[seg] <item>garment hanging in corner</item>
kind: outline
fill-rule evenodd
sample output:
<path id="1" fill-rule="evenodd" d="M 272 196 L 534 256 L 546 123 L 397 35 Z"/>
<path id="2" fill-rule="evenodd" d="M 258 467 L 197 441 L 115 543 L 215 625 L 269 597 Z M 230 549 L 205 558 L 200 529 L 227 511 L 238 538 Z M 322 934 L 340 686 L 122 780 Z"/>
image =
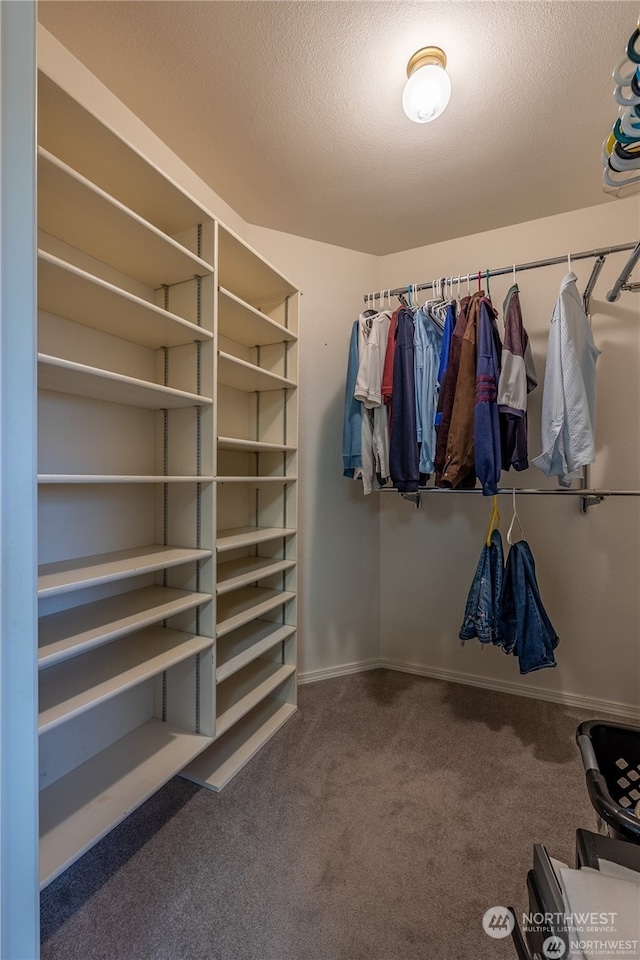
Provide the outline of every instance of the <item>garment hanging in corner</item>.
<path id="1" fill-rule="evenodd" d="M 580 477 L 582 468 L 595 461 L 596 362 L 600 353 L 594 342 L 590 324 L 576 285 L 577 276 L 571 271 L 563 279 L 551 322 L 544 385 L 542 419 L 542 453 L 531 462 L 548 476 L 557 476 L 560 486 L 569 487 L 572 480 Z"/>
<path id="2" fill-rule="evenodd" d="M 355 386 L 358 372 L 359 358 L 358 340 L 359 336 L 359 320 L 353 322 L 349 345 L 345 394 L 343 422 L 343 476 L 353 479 L 356 471 L 362 469 L 361 434 L 361 413 L 362 405 L 354 396 Z"/>

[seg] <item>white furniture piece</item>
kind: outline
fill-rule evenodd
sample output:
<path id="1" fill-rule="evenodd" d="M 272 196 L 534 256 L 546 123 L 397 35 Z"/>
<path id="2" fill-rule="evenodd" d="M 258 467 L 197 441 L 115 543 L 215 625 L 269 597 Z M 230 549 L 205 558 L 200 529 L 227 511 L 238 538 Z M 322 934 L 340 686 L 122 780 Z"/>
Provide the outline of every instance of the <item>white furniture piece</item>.
<path id="1" fill-rule="evenodd" d="M 296 710 L 296 583 L 297 343 L 299 291 L 172 180 L 69 95 L 41 70 L 39 76 L 38 141 L 38 338 L 39 680 L 41 884 L 48 883 L 177 772 L 217 791 Z"/>

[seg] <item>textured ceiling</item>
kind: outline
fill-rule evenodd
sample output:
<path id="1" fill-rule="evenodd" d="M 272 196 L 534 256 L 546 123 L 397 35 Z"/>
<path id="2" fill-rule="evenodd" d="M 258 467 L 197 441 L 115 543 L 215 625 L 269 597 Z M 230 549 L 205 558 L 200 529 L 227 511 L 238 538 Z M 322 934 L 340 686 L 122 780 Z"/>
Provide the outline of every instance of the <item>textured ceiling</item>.
<path id="1" fill-rule="evenodd" d="M 637 2 L 526 2 L 427 2 L 315 0 L 243 0 L 108 2 L 101 0 L 40 0 L 39 20 L 248 222 L 354 249 L 383 254 L 611 200 L 602 192 L 600 150 L 616 115 L 611 74 L 638 19 Z M 400 104 L 407 62 L 414 50 L 431 43 L 446 50 L 453 91 L 447 111 L 432 124 L 416 125 L 405 118 Z"/>

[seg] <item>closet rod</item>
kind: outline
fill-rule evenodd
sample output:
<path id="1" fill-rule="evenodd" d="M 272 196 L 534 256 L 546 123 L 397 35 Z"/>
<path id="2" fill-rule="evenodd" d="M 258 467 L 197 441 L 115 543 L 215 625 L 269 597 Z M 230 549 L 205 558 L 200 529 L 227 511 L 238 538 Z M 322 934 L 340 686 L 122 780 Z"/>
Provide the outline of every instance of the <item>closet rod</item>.
<path id="1" fill-rule="evenodd" d="M 539 496 L 544 495 L 577 496 L 581 498 L 580 510 L 583 514 L 587 514 L 590 508 L 603 502 L 606 498 L 619 496 L 626 497 L 640 497 L 640 490 L 620 490 L 581 488 L 569 489 L 537 488 L 515 488 L 515 491 L 518 496 L 523 495 Z M 416 492 L 404 493 L 390 486 L 377 488 L 379 493 L 399 493 L 404 498 L 414 503 L 418 509 L 421 504 L 422 494 L 432 493 L 449 494 L 470 494 L 481 495 L 484 491 L 479 487 L 468 489 L 452 489 L 436 487 L 420 487 Z M 497 490 L 498 494 L 513 494 L 513 488 L 503 487 Z"/>
<path id="2" fill-rule="evenodd" d="M 596 258 L 630 250 L 640 251 L 640 245 L 633 242 L 609 247 L 586 251 L 515 265 L 516 272 L 520 272 L 558 264 L 567 263 L 569 257 L 573 260 Z M 385 290 L 372 294 L 363 294 L 363 300 L 366 304 L 371 298 L 379 300 L 383 296 L 404 296 L 412 290 L 417 291 L 432 289 L 439 280 L 424 282 L 424 283 L 389 290 Z M 514 264 L 505 267 L 480 271 L 480 279 L 484 279 L 512 273 L 514 269 Z M 452 277 L 456 282 L 459 278 L 461 282 L 476 279 L 478 275 L 478 270 L 459 276 Z M 624 280 L 629 274 L 630 270 L 624 276 Z"/>
<path id="3" fill-rule="evenodd" d="M 635 246 L 634 250 L 620 274 L 613 287 L 606 295 L 606 300 L 610 302 L 616 301 L 619 297 L 622 289 L 636 264 L 640 258 L 640 240 Z"/>
<path id="4" fill-rule="evenodd" d="M 585 488 L 565 489 L 541 488 L 521 488 L 515 487 L 516 495 L 553 495 L 591 497 L 632 496 L 640 496 L 640 490 L 618 490 Z M 421 494 L 433 493 L 446 494 L 472 494 L 479 495 L 483 493 L 482 488 L 478 487 L 467 489 L 454 489 L 435 487 L 419 487 L 417 492 Z M 399 493 L 393 486 L 379 487 L 377 492 L 384 493 Z M 514 487 L 503 487 L 498 489 L 497 493 L 512 495 Z"/>

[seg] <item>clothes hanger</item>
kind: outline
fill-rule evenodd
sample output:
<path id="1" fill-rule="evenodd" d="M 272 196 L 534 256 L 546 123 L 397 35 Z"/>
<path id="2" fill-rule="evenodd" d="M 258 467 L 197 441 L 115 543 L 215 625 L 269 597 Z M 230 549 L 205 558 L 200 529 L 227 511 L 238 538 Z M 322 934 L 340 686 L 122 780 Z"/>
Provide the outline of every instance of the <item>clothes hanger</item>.
<path id="1" fill-rule="evenodd" d="M 635 46 L 640 36 L 640 23 L 629 39 L 626 51 L 627 59 L 636 64 L 640 64 L 640 51 L 635 50 Z"/>
<path id="2" fill-rule="evenodd" d="M 640 103 L 640 93 L 634 93 L 634 87 L 635 73 L 629 84 L 624 86 L 619 85 L 614 88 L 614 98 L 619 105 L 626 106 L 634 106 Z M 628 86 L 631 91 L 631 96 L 626 97 L 623 92 L 627 87 Z"/>
<path id="3" fill-rule="evenodd" d="M 640 128 L 636 130 L 635 135 L 629 135 L 625 134 L 622 128 L 622 122 L 620 117 L 618 117 L 614 125 L 613 132 L 607 143 L 608 148 L 612 137 L 619 143 L 621 143 L 623 146 L 640 142 Z"/>
<path id="4" fill-rule="evenodd" d="M 509 545 L 512 546 L 516 542 L 512 538 L 513 530 L 515 522 L 517 522 L 520 532 L 520 537 L 519 539 L 524 541 L 526 538 L 522 525 L 517 512 L 516 501 L 516 488 L 514 487 L 512 492 L 513 502 L 513 515 L 507 534 L 507 540 Z"/>
<path id="5" fill-rule="evenodd" d="M 603 180 L 606 188 L 607 187 L 613 188 L 613 192 L 619 193 L 618 192 L 628 186 L 640 183 L 640 176 L 633 177 L 621 180 L 617 180 L 611 175 L 616 172 L 612 170 L 608 164 L 605 164 L 603 175 Z"/>
<path id="6" fill-rule="evenodd" d="M 493 494 L 493 503 L 489 526 L 487 532 L 486 543 L 487 547 L 491 547 L 491 537 L 494 530 L 499 530 L 501 519 L 498 508 L 498 496 Z"/>
<path id="7" fill-rule="evenodd" d="M 636 113 L 629 109 L 623 110 L 621 109 L 619 113 L 620 124 L 623 132 L 629 135 L 640 132 L 640 118 Z"/>
<path id="8" fill-rule="evenodd" d="M 629 86 L 634 76 L 638 77 L 640 80 L 640 67 L 630 61 L 628 57 L 625 55 L 613 70 L 613 78 L 617 86 L 624 87 Z M 622 71 L 626 64 L 631 67 L 631 72 L 627 74 L 623 74 Z"/>
<path id="9" fill-rule="evenodd" d="M 488 299 L 491 299 L 490 288 L 490 272 L 488 268 L 487 267 L 486 274 L 486 295 Z"/>

